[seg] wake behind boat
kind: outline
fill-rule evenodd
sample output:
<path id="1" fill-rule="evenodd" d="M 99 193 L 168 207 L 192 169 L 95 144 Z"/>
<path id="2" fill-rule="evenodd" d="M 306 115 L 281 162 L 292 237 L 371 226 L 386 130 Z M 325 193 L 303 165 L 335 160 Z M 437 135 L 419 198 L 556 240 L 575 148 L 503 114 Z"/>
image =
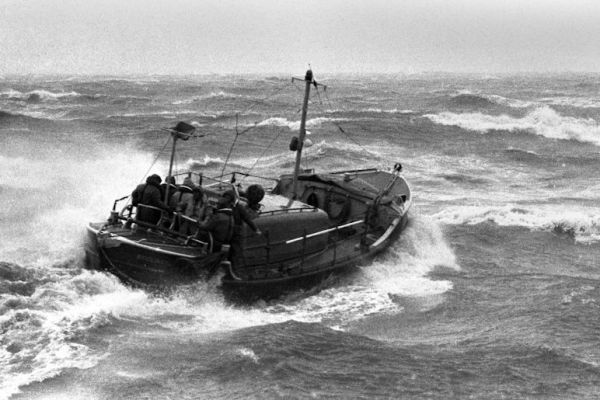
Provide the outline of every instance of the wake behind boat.
<path id="1" fill-rule="evenodd" d="M 192 283 L 200 279 L 208 279 L 220 270 L 225 271 L 221 280 L 224 289 L 245 297 L 274 297 L 286 291 L 315 284 L 336 271 L 364 263 L 389 246 L 406 226 L 412 200 L 409 185 L 401 175 L 401 164 L 396 164 L 391 172 L 373 169 L 320 172 L 300 169 L 310 89 L 317 85 L 309 69 L 304 79 L 305 92 L 299 136 L 293 139 L 289 147 L 297 153 L 293 174 L 270 178 L 254 176 L 240 172 L 212 178 L 189 172 L 177 176 L 182 182 L 166 185 L 160 206 L 145 203 L 139 199 L 126 196 L 115 201 L 108 222 L 90 223 L 87 228 L 86 263 L 90 268 L 109 271 L 128 282 L 139 285 L 157 287 Z M 181 198 L 184 187 L 195 187 L 200 192 L 208 212 L 206 218 L 195 218 L 167 205 L 176 191 Z M 170 131 L 173 142 L 168 178 L 172 176 L 172 166 L 178 140 L 187 140 L 195 134 L 195 127 L 185 123 L 180 123 Z M 151 189 L 150 182 L 139 187 L 146 199 Z M 244 175 L 253 183 L 246 185 L 237 183 L 236 177 Z M 124 201 L 128 203 L 118 211 L 117 206 Z"/>

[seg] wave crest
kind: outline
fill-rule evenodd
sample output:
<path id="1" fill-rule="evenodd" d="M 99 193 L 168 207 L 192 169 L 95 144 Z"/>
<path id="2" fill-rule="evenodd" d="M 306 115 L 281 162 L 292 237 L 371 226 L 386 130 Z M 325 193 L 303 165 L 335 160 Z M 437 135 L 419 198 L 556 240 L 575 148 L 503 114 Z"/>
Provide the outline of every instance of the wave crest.
<path id="1" fill-rule="evenodd" d="M 257 126 L 278 126 L 287 127 L 291 130 L 298 130 L 300 127 L 300 121 L 289 121 L 288 119 L 279 117 L 272 117 L 274 118 L 269 118 L 258 123 Z M 344 121 L 347 119 L 341 118 L 337 118 L 317 117 L 306 121 L 306 127 L 311 128 L 318 127 L 327 122 L 335 122 Z M 252 124 L 247 126 L 253 126 Z"/>
<path id="2" fill-rule="evenodd" d="M 42 101 L 51 100 L 56 100 L 64 98 L 75 97 L 81 96 L 81 94 L 77 92 L 73 91 L 69 92 L 52 92 L 47 90 L 41 89 L 34 90 L 26 92 L 22 92 L 14 89 L 10 89 L 0 93 L 0 98 L 5 98 L 13 100 L 22 100 L 33 103 Z"/>
<path id="3" fill-rule="evenodd" d="M 432 217 L 439 222 L 450 225 L 475 225 L 488 222 L 501 226 L 518 226 L 537 231 L 544 231 L 570 235 L 576 242 L 600 242 L 600 216 L 596 211 L 586 209 L 567 211 L 562 207 L 557 206 L 539 207 L 533 208 L 517 207 L 513 205 L 503 206 L 458 206 L 445 209 Z"/>
<path id="4" fill-rule="evenodd" d="M 510 116 L 505 114 L 499 115 L 493 115 L 478 113 L 462 113 L 444 112 L 437 114 L 427 114 L 423 116 L 440 125 L 455 126 L 471 131 L 482 133 L 493 131 L 526 132 L 553 139 L 572 140 L 594 144 L 600 146 L 600 127 L 594 119 L 585 119 L 566 116 L 561 115 L 550 107 L 539 107 L 521 118 Z"/>

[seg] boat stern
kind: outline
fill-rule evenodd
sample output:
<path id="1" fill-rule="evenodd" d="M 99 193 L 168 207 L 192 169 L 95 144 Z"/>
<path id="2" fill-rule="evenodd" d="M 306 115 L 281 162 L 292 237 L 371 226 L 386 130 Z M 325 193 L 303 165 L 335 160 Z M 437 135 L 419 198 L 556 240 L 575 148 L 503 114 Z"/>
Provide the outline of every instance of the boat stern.
<path id="1" fill-rule="evenodd" d="M 90 223 L 86 228 L 86 234 L 84 244 L 84 250 L 85 254 L 84 261 L 84 267 L 88 269 L 102 270 L 105 268 L 103 264 L 100 250 L 100 246 L 98 240 L 98 233 L 102 227 L 103 223 Z"/>

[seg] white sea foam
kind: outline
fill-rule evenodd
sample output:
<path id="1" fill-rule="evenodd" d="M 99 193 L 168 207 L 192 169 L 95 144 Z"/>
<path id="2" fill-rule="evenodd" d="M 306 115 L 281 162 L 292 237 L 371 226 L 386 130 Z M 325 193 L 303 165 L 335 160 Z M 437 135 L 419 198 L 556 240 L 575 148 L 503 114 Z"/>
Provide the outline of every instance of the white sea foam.
<path id="1" fill-rule="evenodd" d="M 498 95 L 484 95 L 484 97 L 493 102 L 497 104 L 506 106 L 514 108 L 526 108 L 538 105 L 538 103 L 534 101 L 530 101 L 512 98 L 509 98 Z"/>
<path id="2" fill-rule="evenodd" d="M 524 100 L 513 98 L 508 98 L 500 95 L 490 94 L 486 94 L 475 91 L 476 92 L 466 89 L 458 91 L 458 95 L 465 95 L 476 96 L 489 101 L 496 104 L 506 106 L 513 108 L 526 108 L 534 106 L 539 105 L 539 102 L 534 101 Z"/>
<path id="3" fill-rule="evenodd" d="M 18 112 L 14 112 L 13 115 L 21 115 L 33 118 L 39 119 L 43 119 L 55 121 L 73 120 L 70 118 L 65 118 L 69 111 L 59 110 L 19 110 Z"/>
<path id="4" fill-rule="evenodd" d="M 402 234 L 399 244 L 394 246 L 387 256 L 385 260 L 379 268 L 365 268 L 364 272 L 370 281 L 376 282 L 377 286 L 386 292 L 408 296 L 422 296 L 439 294 L 452 288 L 451 282 L 445 281 L 433 281 L 426 277 L 427 273 L 431 272 L 435 267 L 442 266 L 454 269 L 459 269 L 454 253 L 445 240 L 436 221 L 427 217 L 413 215 L 409 228 Z M 396 263 L 401 260 L 400 266 Z"/>
<path id="5" fill-rule="evenodd" d="M 365 110 L 364 111 L 372 113 L 376 113 L 395 114 L 413 114 L 416 113 L 412 110 L 408 109 L 404 109 L 400 110 L 396 108 L 390 109 L 373 108 L 369 108 Z"/>
<path id="6" fill-rule="evenodd" d="M 291 130 L 298 130 L 300 126 L 300 121 L 289 121 L 288 119 L 279 117 L 273 117 L 262 121 L 257 124 L 259 126 L 278 126 L 287 127 Z M 311 128 L 318 127 L 327 122 L 333 122 L 344 121 L 347 119 L 339 118 L 334 118 L 319 117 L 315 118 L 306 120 L 306 127 Z M 252 126 L 255 124 L 250 124 L 248 126 Z"/>
<path id="7" fill-rule="evenodd" d="M 73 342 L 72 338 L 91 329 L 107 323 L 107 315 L 99 312 L 126 306 L 120 303 L 125 296 L 114 289 L 120 287 L 120 292 L 129 291 L 116 283 L 116 278 L 100 274 L 85 272 L 70 278 L 65 269 L 48 269 L 38 274 L 44 274 L 47 282 L 40 285 L 31 296 L 18 296 L 19 308 L 10 308 L 0 317 L 0 321 L 4 327 L 3 338 L 10 345 L 11 351 L 1 349 L 0 354 L 0 371 L 3 378 L 0 382 L 0 399 L 19 392 L 19 387 L 35 381 L 41 381 L 56 375 L 66 368 L 76 368 L 83 369 L 92 367 L 102 358 L 103 354 L 92 354 L 86 346 Z M 109 296 L 105 291 L 111 292 Z"/>
<path id="8" fill-rule="evenodd" d="M 292 304 L 280 304 L 267 308 L 266 311 L 277 314 L 289 315 L 292 319 L 308 322 L 319 322 L 342 330 L 353 322 L 374 314 L 397 313 L 403 310 L 393 301 L 394 296 L 419 297 L 436 296 L 451 289 L 451 282 L 430 279 L 426 275 L 439 265 L 458 269 L 455 256 L 447 244 L 436 223 L 426 218 L 416 217 L 401 237 L 400 241 L 392 246 L 386 253 L 373 262 L 361 268 L 359 275 L 337 287 L 330 288 Z"/>
<path id="9" fill-rule="evenodd" d="M 118 116 L 127 117 L 144 117 L 153 116 L 172 117 L 180 115 L 187 115 L 191 114 L 196 115 L 203 115 L 196 110 L 186 109 L 183 110 L 165 110 L 153 112 L 130 113 L 116 114 L 111 115 L 108 117 L 114 117 Z M 208 114 L 207 117 L 214 117 L 214 114 Z"/>
<path id="10" fill-rule="evenodd" d="M 81 95 L 75 91 L 67 92 L 53 92 L 41 89 L 26 92 L 22 92 L 13 89 L 9 89 L 0 93 L 0 97 L 23 100 L 27 100 L 33 95 L 38 96 L 42 100 L 55 100 L 67 97 L 76 97 Z"/>
<path id="11" fill-rule="evenodd" d="M 541 231 L 552 231 L 572 235 L 578 242 L 594 242 L 600 240 L 600 213 L 594 208 L 579 207 L 575 209 L 566 209 L 563 205 L 533 206 L 502 205 L 498 206 L 457 206 L 446 208 L 431 217 L 443 224 L 460 225 L 472 225 L 489 222 L 502 226 L 518 226 Z"/>
<path id="12" fill-rule="evenodd" d="M 534 110 L 522 118 L 518 118 L 507 115 L 491 115 L 479 113 L 460 113 L 444 112 L 437 114 L 427 114 L 423 116 L 438 124 L 456 126 L 468 130 L 483 133 L 491 131 L 506 131 L 513 132 L 522 131 L 529 132 L 552 139 L 573 140 L 592 143 L 600 146 L 600 127 L 594 119 L 587 119 L 563 116 L 549 107 L 542 107 Z"/>
<path id="13" fill-rule="evenodd" d="M 50 169 L 44 150 L 40 149 L 33 157 L 17 156 L 19 157 L 0 156 L 0 164 L 4 172 L 2 184 L 5 189 L 21 191 L 24 195 L 19 198 L 10 195 L 3 197 L 0 191 L 0 197 L 8 207 L 6 215 L 12 218 L 22 217 L 21 223 L 15 226 L 5 224 L 0 227 L 0 260 L 19 264 L 32 262 L 41 266 L 64 258 L 69 249 L 77 248 L 80 242 L 84 227 L 90 219 L 103 220 L 115 199 L 131 192 L 134 186 L 143 179 L 143 173 L 151 163 L 151 155 L 128 153 L 103 153 L 100 148 L 93 159 L 77 160 L 65 158 L 54 158 Z M 43 171 L 44 179 L 38 174 L 30 171 Z M 161 165 L 156 165 L 155 171 L 160 171 Z M 37 210 L 33 215 L 31 209 Z"/>
<path id="14" fill-rule="evenodd" d="M 541 102 L 552 105 L 571 107 L 580 108 L 600 108 L 600 98 L 573 97 L 563 96 L 559 96 L 557 97 L 547 97 L 540 99 L 540 103 Z"/>
<path id="15" fill-rule="evenodd" d="M 451 288 L 450 282 L 430 280 L 425 275 L 437 265 L 454 265 L 454 258 L 439 231 L 427 223 L 411 225 L 400 243 L 374 262 L 364 266 L 361 273 L 338 286 L 334 286 L 310 296 L 299 296 L 270 304 L 243 307 L 227 304 L 217 287 L 218 276 L 211 281 L 183 288 L 168 297 L 155 297 L 143 291 L 125 287 L 112 275 L 79 269 L 82 263 L 82 243 L 85 225 L 91 220 L 104 220 L 114 199 L 131 192 L 132 188 L 143 179 L 142 174 L 154 158 L 150 155 L 125 150 L 121 153 L 96 149 L 94 159 L 78 155 L 53 159 L 52 168 L 48 168 L 47 154 L 36 152 L 36 156 L 0 156 L 0 164 L 4 172 L 3 189 L 31 193 L 18 198 L 1 198 L 10 202 L 11 213 L 21 216 L 20 227 L 3 225 L 0 229 L 0 260 L 18 264 L 40 278 L 31 296 L 2 297 L 7 310 L 1 317 L 5 339 L 13 343 L 9 351 L 3 348 L 0 352 L 0 372 L 3 377 L 0 391 L 9 395 L 17 392 L 19 386 L 56 375 L 65 368 L 88 368 L 97 364 L 104 355 L 95 353 L 87 347 L 73 342 L 71 338 L 116 320 L 131 321 L 157 326 L 161 332 L 168 329 L 178 333 L 206 334 L 292 320 L 323 323 L 327 326 L 344 329 L 353 322 L 375 313 L 397 313 L 403 310 L 389 295 L 424 296 L 443 292 Z M 149 173 L 164 171 L 164 165 L 156 165 Z M 44 171 L 43 179 L 29 171 Z M 321 147 L 328 146 L 323 142 L 310 149 Z M 251 352 L 241 354 L 253 359 Z M 37 211 L 31 215 L 32 204 Z"/>
<path id="16" fill-rule="evenodd" d="M 251 360 L 257 365 L 259 361 L 259 357 L 255 354 L 253 350 L 248 348 L 238 348 L 237 351 L 241 356 L 248 358 Z"/>

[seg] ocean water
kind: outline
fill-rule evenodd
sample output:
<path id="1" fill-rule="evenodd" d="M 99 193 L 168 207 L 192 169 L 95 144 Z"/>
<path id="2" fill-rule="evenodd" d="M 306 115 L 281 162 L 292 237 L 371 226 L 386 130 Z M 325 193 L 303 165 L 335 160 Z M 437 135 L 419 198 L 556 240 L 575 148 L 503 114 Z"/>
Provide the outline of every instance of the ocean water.
<path id="1" fill-rule="evenodd" d="M 83 269 L 83 246 L 85 224 L 106 218 L 114 200 L 128 193 L 150 172 L 165 175 L 168 159 L 166 128 L 181 120 L 194 123 L 204 136 L 182 144 L 175 163 L 178 169 L 194 168 L 211 176 L 236 170 L 269 177 L 292 170 L 294 155 L 286 147 L 299 126 L 303 84 L 282 76 L 129 77 L 17 76 L 0 78 L 0 307 L 0 399 L 595 399 L 600 397 L 600 166 L 600 75 L 540 75 L 506 76 L 441 75 L 321 76 L 315 70 L 315 78 L 328 86 L 312 94 L 307 128 L 312 142 L 302 165 L 319 170 L 375 167 L 388 168 L 401 161 L 415 200 L 408 227 L 390 249 L 370 263 L 324 282 L 321 286 L 268 302 L 230 304 L 220 292 L 218 278 L 166 293 L 150 293 L 124 285 L 113 276 Z"/>

